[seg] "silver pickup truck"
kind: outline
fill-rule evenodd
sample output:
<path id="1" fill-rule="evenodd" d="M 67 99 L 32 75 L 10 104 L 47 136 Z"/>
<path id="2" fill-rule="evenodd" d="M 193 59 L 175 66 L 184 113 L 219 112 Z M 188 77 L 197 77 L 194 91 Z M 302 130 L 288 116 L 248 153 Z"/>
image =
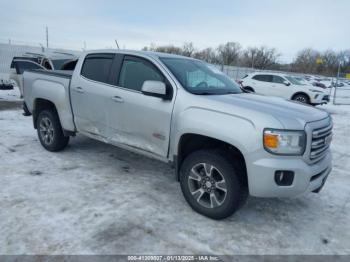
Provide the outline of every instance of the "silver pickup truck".
<path id="1" fill-rule="evenodd" d="M 332 120 L 328 113 L 305 105 L 277 98 L 245 93 L 241 90 L 237 84 L 212 66 L 196 59 L 161 53 L 134 51 L 104 50 L 87 52 L 80 57 L 73 71 L 45 71 L 37 70 L 24 73 L 24 100 L 30 112 L 42 146 L 50 151 L 61 151 L 68 143 L 70 138 L 77 133 L 170 163 L 174 166 L 176 178 L 180 183 L 185 199 L 194 210 L 213 219 L 222 219 L 234 213 L 244 202 L 249 194 L 258 197 L 294 197 L 309 192 L 320 192 L 331 170 L 331 154 L 329 149 L 332 137 Z"/>

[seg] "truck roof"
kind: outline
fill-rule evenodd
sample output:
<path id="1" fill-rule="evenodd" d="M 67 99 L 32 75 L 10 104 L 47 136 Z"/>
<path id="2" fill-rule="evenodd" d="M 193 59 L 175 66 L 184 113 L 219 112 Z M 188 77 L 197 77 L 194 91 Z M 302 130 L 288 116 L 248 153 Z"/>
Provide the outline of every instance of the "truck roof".
<path id="1" fill-rule="evenodd" d="M 105 53 L 116 53 L 133 55 L 141 55 L 150 57 L 155 58 L 177 58 L 190 59 L 194 60 L 196 59 L 180 55 L 166 53 L 150 51 L 133 50 L 129 50 L 125 49 L 126 50 L 118 49 L 101 49 L 97 50 L 91 50 L 84 52 L 84 54 L 88 54 Z"/>

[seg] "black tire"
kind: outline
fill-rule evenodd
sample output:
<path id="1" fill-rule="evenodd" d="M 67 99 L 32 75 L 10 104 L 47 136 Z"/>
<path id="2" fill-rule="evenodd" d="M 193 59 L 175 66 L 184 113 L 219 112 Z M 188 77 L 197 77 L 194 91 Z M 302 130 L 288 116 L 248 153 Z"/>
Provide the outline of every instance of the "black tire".
<path id="1" fill-rule="evenodd" d="M 308 96 L 304 94 L 296 94 L 298 95 L 294 95 L 292 100 L 302 103 L 306 104 L 310 104 L 310 100 Z"/>
<path id="2" fill-rule="evenodd" d="M 182 191 L 185 198 L 193 210 L 203 215 L 216 220 L 227 218 L 239 209 L 245 202 L 248 196 L 248 192 L 247 187 L 244 183 L 242 177 L 242 169 L 240 168 L 225 156 L 224 152 L 216 150 L 200 150 L 189 155 L 184 161 L 180 170 L 180 182 Z M 206 167 L 212 166 L 215 168 L 210 168 L 211 177 L 223 177 L 226 185 L 226 195 L 217 188 L 210 192 L 201 193 L 203 190 L 209 190 L 203 188 L 207 183 L 203 184 L 203 179 L 206 179 L 206 175 L 201 174 L 201 181 L 194 180 L 193 177 L 199 175 L 201 171 L 199 171 L 202 163 L 206 163 Z M 212 201 L 212 193 L 216 194 L 215 199 L 221 202 L 219 206 L 217 201 Z M 191 173 L 192 169 L 197 169 L 195 173 Z M 218 205 L 214 206 L 212 202 L 214 202 Z M 193 193 L 199 191 L 200 193 Z M 215 182 L 215 187 L 217 183 Z"/>
<path id="3" fill-rule="evenodd" d="M 63 149 L 67 146 L 69 141 L 69 137 L 64 136 L 61 124 L 58 116 L 56 112 L 52 110 L 43 110 L 38 115 L 36 123 L 38 136 L 41 144 L 46 150 L 53 152 L 59 151 Z M 47 134 L 47 136 L 44 135 Z"/>

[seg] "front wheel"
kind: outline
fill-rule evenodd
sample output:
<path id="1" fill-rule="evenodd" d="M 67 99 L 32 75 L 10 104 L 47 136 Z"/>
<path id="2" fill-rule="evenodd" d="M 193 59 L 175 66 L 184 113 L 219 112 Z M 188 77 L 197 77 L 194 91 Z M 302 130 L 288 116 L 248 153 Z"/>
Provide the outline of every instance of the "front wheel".
<path id="1" fill-rule="evenodd" d="M 197 212 L 213 219 L 222 219 L 234 214 L 245 201 L 247 197 L 247 190 L 245 186 L 242 182 L 240 170 L 219 151 L 213 150 L 202 150 L 193 153 L 187 157 L 181 167 L 180 174 L 180 182 L 182 191 L 186 200 L 192 208 Z"/>
<path id="2" fill-rule="evenodd" d="M 57 113 L 51 110 L 44 110 L 39 113 L 37 120 L 37 131 L 39 139 L 43 147 L 49 151 L 55 152 L 64 149 L 67 145 L 69 141 L 69 137 L 64 136 L 63 132 Z"/>
<path id="3" fill-rule="evenodd" d="M 292 100 L 298 101 L 298 102 L 306 104 L 310 104 L 309 98 L 305 95 L 303 94 L 298 94 L 294 96 Z"/>

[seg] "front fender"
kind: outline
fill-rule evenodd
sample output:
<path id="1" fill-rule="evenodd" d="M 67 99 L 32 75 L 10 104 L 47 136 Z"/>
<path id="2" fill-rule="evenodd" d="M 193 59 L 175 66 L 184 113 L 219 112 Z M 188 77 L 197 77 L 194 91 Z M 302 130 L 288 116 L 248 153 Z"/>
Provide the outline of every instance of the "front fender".
<path id="1" fill-rule="evenodd" d="M 259 135 L 259 131 L 252 121 L 243 117 L 236 115 L 224 113 L 208 109 L 196 107 L 191 107 L 180 113 L 175 124 L 175 136 L 172 147 L 175 155 L 178 155 L 178 144 L 183 134 L 197 134 L 213 138 L 227 143 L 237 148 L 243 154 L 257 150 L 261 147 L 261 135 Z"/>

